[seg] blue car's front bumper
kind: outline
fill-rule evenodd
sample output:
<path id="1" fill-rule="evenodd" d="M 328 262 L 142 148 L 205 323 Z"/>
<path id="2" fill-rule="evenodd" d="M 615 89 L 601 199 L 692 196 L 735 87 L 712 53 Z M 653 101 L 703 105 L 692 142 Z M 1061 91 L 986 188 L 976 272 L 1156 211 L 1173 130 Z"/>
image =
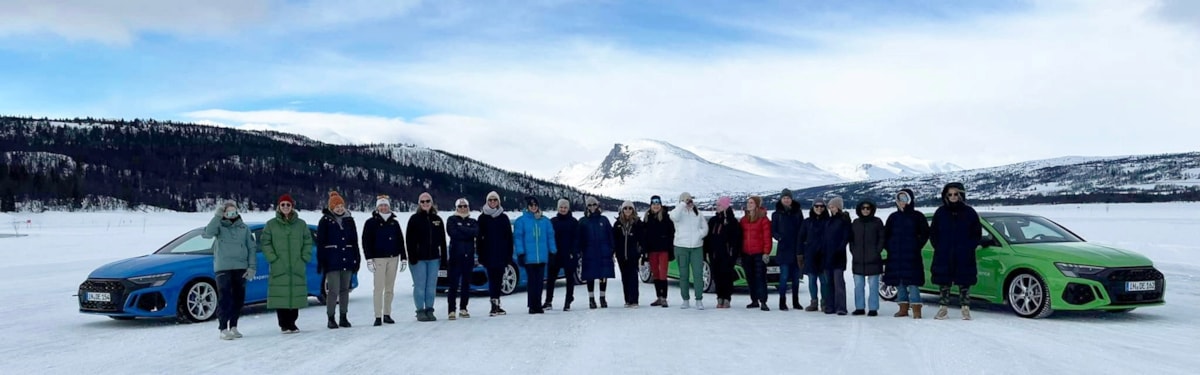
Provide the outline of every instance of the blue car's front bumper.
<path id="1" fill-rule="evenodd" d="M 130 317 L 163 318 L 176 316 L 174 305 L 171 296 L 178 296 L 178 286 L 174 286 L 170 283 L 155 287 L 139 285 L 123 279 L 88 279 L 80 285 L 78 293 L 80 313 L 96 314 L 117 317 Z"/>

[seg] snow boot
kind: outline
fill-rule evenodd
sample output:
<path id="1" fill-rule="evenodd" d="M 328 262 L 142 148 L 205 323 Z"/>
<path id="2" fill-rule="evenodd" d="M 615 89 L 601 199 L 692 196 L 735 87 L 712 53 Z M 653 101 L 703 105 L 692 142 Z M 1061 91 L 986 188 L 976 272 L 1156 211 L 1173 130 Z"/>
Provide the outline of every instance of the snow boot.
<path id="1" fill-rule="evenodd" d="M 343 328 L 351 328 L 352 326 L 347 317 L 345 313 L 341 314 L 339 322 L 339 326 Z"/>
<path id="2" fill-rule="evenodd" d="M 373 326 L 382 326 L 383 324 L 382 319 L 380 318 L 376 318 L 374 321 Z"/>
<path id="3" fill-rule="evenodd" d="M 760 308 L 761 311 L 770 311 L 767 301 L 764 299 L 765 300 L 761 301 Z"/>
<path id="4" fill-rule="evenodd" d="M 435 312 L 433 308 L 427 308 L 426 311 L 426 315 L 428 319 L 428 321 L 435 321 L 437 320 L 435 315 L 434 314 Z"/>
<path id="5" fill-rule="evenodd" d="M 427 316 L 426 314 L 426 310 L 422 309 L 423 310 L 417 310 L 416 313 L 416 318 L 418 322 L 424 322 L 429 321 Z"/>
<path id="6" fill-rule="evenodd" d="M 395 324 L 395 321 L 389 316 L 391 315 L 384 315 L 382 321 L 386 324 Z"/>
<path id="7" fill-rule="evenodd" d="M 690 300 L 686 300 L 686 298 L 683 302 L 683 304 L 681 307 L 681 309 L 689 309 L 690 307 Z"/>
<path id="8" fill-rule="evenodd" d="M 801 311 L 805 308 L 801 303 L 799 297 L 799 289 L 792 289 L 792 305 L 794 310 Z"/>
<path id="9" fill-rule="evenodd" d="M 335 329 L 339 328 L 338 324 L 335 320 L 335 319 L 334 315 L 329 315 L 328 318 L 327 327 L 330 329 Z"/>
<path id="10" fill-rule="evenodd" d="M 935 320 L 944 320 L 948 318 L 948 307 L 944 305 L 940 305 L 938 312 L 935 315 Z"/>
<path id="11" fill-rule="evenodd" d="M 497 310 L 498 308 L 497 299 L 493 298 L 490 301 L 491 307 L 489 312 L 489 316 L 492 317 L 497 316 Z"/>
<path id="12" fill-rule="evenodd" d="M 760 306 L 758 301 L 756 300 L 752 300 L 752 302 L 745 307 L 748 309 L 759 308 Z"/>
<path id="13" fill-rule="evenodd" d="M 786 297 L 782 295 L 779 298 L 779 310 L 782 311 L 787 311 L 789 310 L 786 302 Z"/>
<path id="14" fill-rule="evenodd" d="M 875 310 L 870 310 L 867 312 L 867 316 L 872 317 L 878 316 L 878 312 Z"/>
<path id="15" fill-rule="evenodd" d="M 905 317 L 909 316 L 909 312 L 910 304 L 908 303 L 899 303 L 899 311 L 892 316 L 895 317 Z M 919 310 L 916 308 L 920 305 L 915 305 L 912 307 L 914 311 L 914 315 Z"/>
<path id="16" fill-rule="evenodd" d="M 912 319 L 922 319 L 922 305 L 920 304 L 913 304 L 911 306 L 913 313 L 912 317 L 914 318 Z"/>
<path id="17" fill-rule="evenodd" d="M 972 319 L 969 306 L 962 306 L 961 311 L 962 316 L 962 320 L 972 320 Z"/>
<path id="18" fill-rule="evenodd" d="M 818 310 L 819 306 L 818 300 L 814 299 L 810 301 L 810 305 L 808 307 L 804 308 L 804 311 L 809 312 L 814 312 Z"/>
<path id="19" fill-rule="evenodd" d="M 600 299 L 600 307 L 603 308 L 607 308 L 608 306 L 605 296 L 601 296 Z"/>
<path id="20" fill-rule="evenodd" d="M 865 315 L 865 311 L 861 309 L 857 309 L 852 312 L 852 315 L 856 316 L 860 316 Z"/>
<path id="21" fill-rule="evenodd" d="M 705 308 L 703 302 L 699 300 L 696 301 L 696 306 L 697 310 L 704 310 Z M 636 308 L 636 305 L 635 306 Z"/>
<path id="22" fill-rule="evenodd" d="M 594 297 L 589 297 L 589 308 L 592 309 L 596 309 L 598 306 Z"/>

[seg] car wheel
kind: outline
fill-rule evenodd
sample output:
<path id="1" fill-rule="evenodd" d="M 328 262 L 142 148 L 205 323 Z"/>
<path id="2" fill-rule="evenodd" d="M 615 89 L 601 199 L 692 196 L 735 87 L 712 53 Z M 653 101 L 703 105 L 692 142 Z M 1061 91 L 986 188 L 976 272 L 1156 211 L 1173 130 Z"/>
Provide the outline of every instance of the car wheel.
<path id="1" fill-rule="evenodd" d="M 135 318 L 136 317 L 124 316 L 110 316 L 108 317 L 114 320 L 123 321 L 125 321 L 134 320 Z"/>
<path id="2" fill-rule="evenodd" d="M 191 323 L 207 321 L 215 317 L 218 300 L 217 291 L 210 280 L 196 280 L 189 283 L 183 288 L 179 298 L 177 310 L 177 318 L 182 322 Z"/>
<path id="3" fill-rule="evenodd" d="M 577 263 L 574 274 L 575 280 L 575 285 L 582 285 L 585 283 L 582 277 L 584 272 L 582 271 L 583 265 L 583 260 L 584 259 L 580 258 Z"/>
<path id="4" fill-rule="evenodd" d="M 897 287 L 892 285 L 880 284 L 878 292 L 880 298 L 885 301 L 891 302 L 896 300 L 898 295 L 898 291 Z"/>
<path id="5" fill-rule="evenodd" d="M 1028 272 L 1023 272 L 1013 277 L 1008 284 L 1006 296 L 1009 305 L 1018 316 L 1025 318 L 1043 318 L 1050 315 L 1053 311 L 1050 305 L 1050 294 L 1043 279 L 1035 274 Z"/>
<path id="6" fill-rule="evenodd" d="M 638 276 L 642 283 L 651 283 L 652 274 L 651 269 L 649 262 L 641 262 L 638 269 Z"/>
<path id="7" fill-rule="evenodd" d="M 500 290 L 503 295 L 510 295 L 516 291 L 519 279 L 519 274 L 515 265 L 511 263 L 505 267 L 503 275 L 501 279 L 501 285 Z"/>
<path id="8" fill-rule="evenodd" d="M 712 280 L 712 274 L 710 266 L 707 260 L 703 262 L 702 272 L 703 276 L 703 283 L 704 287 L 703 291 L 706 293 L 715 293 L 715 284 Z"/>
<path id="9" fill-rule="evenodd" d="M 326 279 L 324 275 L 322 275 L 322 280 L 320 284 L 320 291 L 316 296 L 318 305 L 325 305 L 327 300 L 327 294 Z"/>

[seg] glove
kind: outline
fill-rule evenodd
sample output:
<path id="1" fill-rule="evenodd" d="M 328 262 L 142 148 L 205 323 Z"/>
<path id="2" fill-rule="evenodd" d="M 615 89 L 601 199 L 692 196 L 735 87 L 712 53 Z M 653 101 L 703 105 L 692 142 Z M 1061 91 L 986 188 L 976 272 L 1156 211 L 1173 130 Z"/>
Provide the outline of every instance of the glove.
<path id="1" fill-rule="evenodd" d="M 255 277 L 255 271 L 252 269 L 247 269 L 243 276 L 245 280 L 250 281 Z"/>
<path id="2" fill-rule="evenodd" d="M 375 271 L 375 266 L 373 260 L 374 259 L 368 259 L 367 262 L 367 270 L 368 268 L 369 272 L 374 273 Z"/>
<path id="3" fill-rule="evenodd" d="M 406 260 L 401 260 L 399 265 L 398 270 L 400 272 L 404 272 L 408 267 L 408 261 Z"/>
<path id="4" fill-rule="evenodd" d="M 764 264 L 769 263 L 770 257 L 770 255 L 768 254 L 763 254 L 762 257 Z"/>

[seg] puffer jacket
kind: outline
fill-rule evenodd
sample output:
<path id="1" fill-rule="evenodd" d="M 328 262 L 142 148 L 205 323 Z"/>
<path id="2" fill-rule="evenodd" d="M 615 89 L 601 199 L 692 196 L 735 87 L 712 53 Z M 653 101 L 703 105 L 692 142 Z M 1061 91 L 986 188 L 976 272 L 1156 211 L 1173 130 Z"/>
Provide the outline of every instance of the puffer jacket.
<path id="1" fill-rule="evenodd" d="M 674 246 L 684 248 L 703 248 L 703 239 L 708 232 L 707 221 L 697 212 L 687 209 L 685 205 L 680 205 L 670 212 L 670 217 L 674 221 L 675 233 L 673 244 Z"/>

